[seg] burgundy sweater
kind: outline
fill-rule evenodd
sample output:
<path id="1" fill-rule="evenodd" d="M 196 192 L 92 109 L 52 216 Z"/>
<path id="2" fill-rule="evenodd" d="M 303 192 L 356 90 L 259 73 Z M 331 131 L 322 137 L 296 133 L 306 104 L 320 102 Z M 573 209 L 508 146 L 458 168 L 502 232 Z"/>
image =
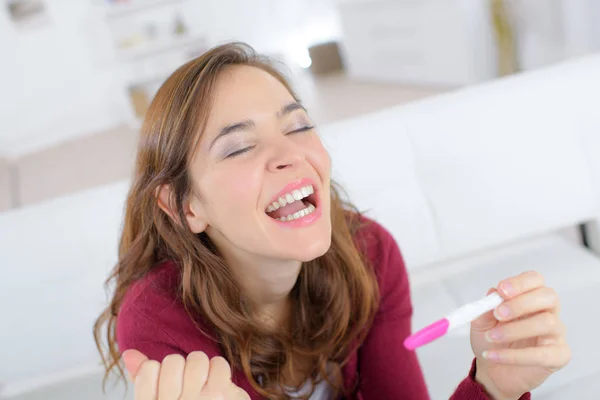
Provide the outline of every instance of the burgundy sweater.
<path id="1" fill-rule="evenodd" d="M 409 400 L 429 400 L 428 391 L 415 353 L 403 348 L 403 341 L 411 332 L 412 307 L 406 268 L 398 246 L 390 234 L 376 222 L 369 222 L 357 236 L 376 273 L 381 295 L 381 303 L 373 324 L 363 344 L 350 355 L 349 361 L 343 368 L 344 385 L 357 389 L 353 399 L 360 400 L 402 399 Z M 133 285 L 126 295 L 117 319 L 117 340 L 120 351 L 136 349 L 147 355 L 150 359 L 161 361 L 167 355 L 174 353 L 184 356 L 193 351 L 202 350 L 210 357 L 224 356 L 218 344 L 200 333 L 184 309 L 178 295 L 180 273 L 176 263 L 166 262 L 155 268 L 145 277 Z M 470 373 L 458 386 L 450 400 L 488 400 L 481 386 L 474 381 L 474 361 Z M 262 398 L 253 389 L 241 371 L 233 371 L 233 381 L 248 393 L 253 400 Z M 529 400 L 531 395 L 525 394 L 520 400 Z M 204 332 L 211 331 L 203 327 Z"/>

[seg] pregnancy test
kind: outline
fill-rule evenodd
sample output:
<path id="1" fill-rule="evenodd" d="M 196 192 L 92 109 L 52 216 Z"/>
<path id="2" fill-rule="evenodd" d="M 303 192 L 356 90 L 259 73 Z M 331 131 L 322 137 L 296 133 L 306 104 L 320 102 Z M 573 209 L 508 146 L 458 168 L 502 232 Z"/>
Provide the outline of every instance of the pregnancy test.
<path id="1" fill-rule="evenodd" d="M 414 350 L 439 338 L 445 335 L 451 330 L 469 323 L 485 313 L 494 309 L 500 305 L 505 300 L 496 292 L 495 292 L 481 299 L 463 306 L 454 311 L 446 317 L 431 324 L 410 336 L 404 342 L 404 347 L 409 350 Z"/>

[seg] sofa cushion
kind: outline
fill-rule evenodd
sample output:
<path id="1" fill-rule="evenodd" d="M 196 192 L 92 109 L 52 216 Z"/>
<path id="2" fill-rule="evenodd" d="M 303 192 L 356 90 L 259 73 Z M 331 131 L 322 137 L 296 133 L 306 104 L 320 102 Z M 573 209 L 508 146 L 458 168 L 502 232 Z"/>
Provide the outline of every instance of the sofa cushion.
<path id="1" fill-rule="evenodd" d="M 593 106 L 600 103 L 600 79 L 595 79 L 600 65 L 600 55 L 450 93 L 407 105 L 353 118 L 322 128 L 322 136 L 332 156 L 334 176 L 344 184 L 354 201 L 360 208 L 373 209 L 372 216 L 384 222 L 401 245 L 411 269 L 524 239 L 594 219 L 599 215 L 600 171 L 599 115 Z"/>
<path id="2" fill-rule="evenodd" d="M 589 375 L 581 379 L 574 381 L 569 384 L 555 388 L 551 391 L 544 391 L 542 396 L 537 396 L 537 392 L 535 397 L 544 400 L 563 400 L 567 399 L 588 400 L 597 400 L 600 389 L 600 373 L 596 372 Z M 544 389 L 541 387 L 540 391 Z"/>
<path id="3" fill-rule="evenodd" d="M 339 182 L 347 192 L 351 201 L 362 211 L 368 211 L 369 216 L 384 222 L 386 227 L 398 242 L 402 243 L 403 255 L 411 267 L 421 265 L 435 260 L 438 252 L 434 220 L 424 196 L 416 169 L 409 137 L 401 121 L 397 118 L 398 110 L 394 108 L 328 125 L 321 129 L 322 139 L 331 156 L 333 178 Z"/>
<path id="4" fill-rule="evenodd" d="M 441 96 L 404 107 L 397 117 L 406 127 L 413 146 L 413 155 L 425 195 L 435 216 L 440 249 L 442 258 L 453 257 L 575 224 L 594 217 L 595 206 L 590 171 L 581 142 L 572 128 L 583 121 L 599 121 L 598 115 L 576 105 L 570 106 L 570 98 L 584 98 L 592 93 L 592 89 L 584 86 L 582 78 L 569 75 L 578 71 L 566 66 L 560 66 L 535 75 L 528 74 Z M 566 75 L 569 79 L 554 79 Z"/>
<path id="5" fill-rule="evenodd" d="M 92 336 L 93 323 L 105 306 L 107 298 L 103 284 L 117 260 L 118 236 L 122 222 L 123 203 L 128 189 L 127 181 L 52 200 L 32 207 L 26 207 L 0 215 L 0 250 L 5 267 L 11 269 L 10 280 L 0 280 L 0 311 L 3 325 L 11 329 L 3 329 L 0 349 L 4 362 L 0 363 L 0 376 L 7 389 L 13 384 L 25 380 L 53 374 L 59 371 L 90 368 L 98 365 L 99 357 Z M 36 355 L 36 362 L 32 364 L 24 354 Z"/>

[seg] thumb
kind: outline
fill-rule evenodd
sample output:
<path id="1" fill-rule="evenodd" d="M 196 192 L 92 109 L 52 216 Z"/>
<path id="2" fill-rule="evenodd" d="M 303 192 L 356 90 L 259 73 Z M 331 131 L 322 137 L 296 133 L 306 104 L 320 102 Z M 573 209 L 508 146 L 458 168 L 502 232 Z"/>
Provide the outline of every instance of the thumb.
<path id="1" fill-rule="evenodd" d="M 476 332 L 481 332 L 479 333 L 485 332 L 493 328 L 497 325 L 498 321 L 495 317 L 492 311 L 487 312 L 471 322 L 471 331 Z M 496 289 L 490 288 L 486 295 L 496 292 Z"/>
<path id="2" fill-rule="evenodd" d="M 127 371 L 129 375 L 129 379 L 134 382 L 137 375 L 142 364 L 149 359 L 145 355 L 138 351 L 133 349 L 130 349 L 123 352 L 122 357 Z"/>

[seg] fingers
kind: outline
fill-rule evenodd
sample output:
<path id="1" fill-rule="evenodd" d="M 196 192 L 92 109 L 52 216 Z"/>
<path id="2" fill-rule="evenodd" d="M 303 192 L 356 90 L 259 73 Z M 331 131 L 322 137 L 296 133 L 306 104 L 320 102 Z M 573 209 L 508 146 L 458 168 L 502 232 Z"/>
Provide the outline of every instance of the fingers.
<path id="1" fill-rule="evenodd" d="M 133 350 L 124 353 L 123 357 L 127 368 L 135 382 L 135 400 L 223 400 L 227 399 L 246 400 L 250 399 L 246 392 L 232 383 L 231 378 L 231 369 L 227 361 L 222 357 L 215 357 L 210 361 L 206 354 L 199 351 L 190 353 L 186 359 L 179 355 L 175 354 L 165 357 L 161 363 L 149 359 L 140 352 Z"/>
<path id="2" fill-rule="evenodd" d="M 553 370 L 557 370 L 565 366 L 571 360 L 571 351 L 568 345 L 560 345 L 556 346 L 531 347 L 522 349 L 512 349 L 508 348 L 502 349 L 496 349 L 483 352 L 482 357 L 499 364 L 504 364 L 526 366 L 535 366 L 547 368 Z"/>
<path id="3" fill-rule="evenodd" d="M 497 289 L 506 301 L 493 310 L 493 318 L 501 322 L 494 326 L 487 324 L 490 328 L 485 331 L 485 338 L 488 342 L 498 344 L 497 348 L 492 348 L 483 352 L 482 357 L 495 363 L 518 366 L 541 367 L 550 370 L 556 370 L 565 366 L 571 360 L 571 351 L 566 341 L 566 327 L 559 317 L 560 302 L 557 293 L 552 289 L 545 286 L 543 275 L 530 271 L 508 279 L 501 281 Z"/>
<path id="4" fill-rule="evenodd" d="M 544 285 L 544 279 L 541 274 L 535 271 L 529 271 L 504 280 L 499 283 L 498 288 L 499 292 L 507 299 L 509 299 L 532 290 L 543 287 Z"/>
<path id="5" fill-rule="evenodd" d="M 186 362 L 182 356 L 178 354 L 173 354 L 165 357 L 163 360 L 160 370 L 160 374 L 158 388 L 158 400 L 178 400 L 182 393 L 184 369 Z"/>
<path id="6" fill-rule="evenodd" d="M 526 316 L 530 314 L 538 313 L 544 311 L 548 311 L 556 313 L 559 307 L 559 297 L 553 289 L 546 287 L 540 287 L 524 293 L 504 302 L 494 310 L 494 316 L 500 321 L 509 321 Z"/>
<path id="7" fill-rule="evenodd" d="M 219 392 L 204 392 L 197 398 L 194 400 L 251 400 L 250 396 L 242 389 L 237 386 L 230 381 L 226 388 L 222 388 Z"/>
<path id="8" fill-rule="evenodd" d="M 152 360 L 146 360 L 141 365 L 135 379 L 135 400 L 157 400 L 157 395 L 158 383 L 161 366 L 159 362 Z"/>
<path id="9" fill-rule="evenodd" d="M 210 365 L 208 356 L 204 352 L 196 351 L 188 354 L 186 361 L 183 376 L 183 388 L 181 398 L 181 400 L 196 400 L 201 397 L 202 390 L 206 383 L 208 378 Z"/>
<path id="10" fill-rule="evenodd" d="M 205 386 L 204 391 L 206 393 L 216 393 L 223 392 L 226 388 L 227 390 L 232 383 L 231 380 L 231 369 L 227 361 L 222 357 L 215 357 L 210 360 L 210 368 L 208 380 Z"/>
<path id="11" fill-rule="evenodd" d="M 123 351 L 122 358 L 131 381 L 134 382 L 139 370 L 143 363 L 149 358 L 140 352 L 136 350 L 131 349 L 124 352 Z"/>
<path id="12" fill-rule="evenodd" d="M 244 390 L 234 384 L 233 383 L 232 394 L 231 398 L 237 400 L 251 400 L 251 399 L 248 393 Z"/>
<path id="13" fill-rule="evenodd" d="M 510 343 L 514 341 L 530 338 L 539 337 L 551 337 L 547 339 L 554 337 L 561 337 L 565 335 L 566 329 L 564 324 L 555 313 L 547 312 L 543 312 L 534 315 L 526 319 L 513 321 L 496 327 L 486 332 L 485 336 L 488 341 L 494 343 Z"/>
<path id="14" fill-rule="evenodd" d="M 478 332 L 484 332 L 490 330 L 498 324 L 498 320 L 494 316 L 493 311 L 490 311 L 483 314 L 471 322 L 471 330 Z M 486 296 L 496 291 L 496 289 L 490 288 L 486 294 Z"/>

